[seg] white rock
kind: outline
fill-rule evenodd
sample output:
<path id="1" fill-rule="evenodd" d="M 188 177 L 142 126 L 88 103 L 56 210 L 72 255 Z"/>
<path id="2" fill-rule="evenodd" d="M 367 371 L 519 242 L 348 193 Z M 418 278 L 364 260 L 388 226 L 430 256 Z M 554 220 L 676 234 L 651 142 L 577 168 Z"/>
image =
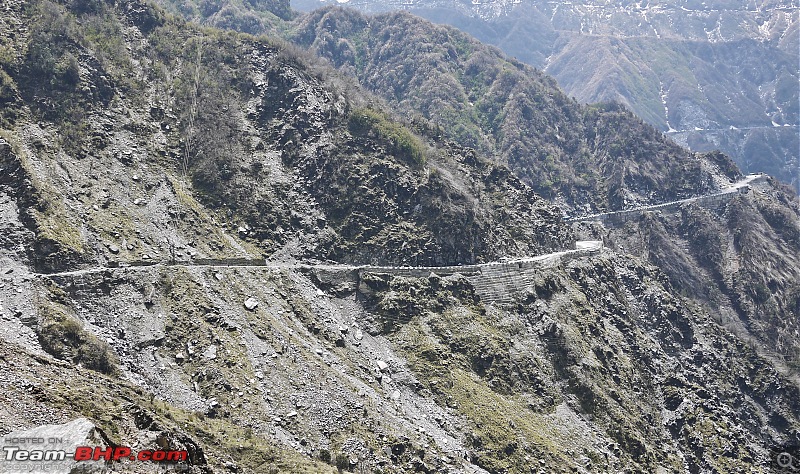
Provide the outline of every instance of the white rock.
<path id="1" fill-rule="evenodd" d="M 253 311 L 259 304 L 258 300 L 252 297 L 249 297 L 244 303 L 245 308 L 251 311 Z"/>
<path id="2" fill-rule="evenodd" d="M 217 349 L 215 345 L 211 345 L 202 354 L 204 358 L 212 360 L 216 358 L 217 350 Z"/>

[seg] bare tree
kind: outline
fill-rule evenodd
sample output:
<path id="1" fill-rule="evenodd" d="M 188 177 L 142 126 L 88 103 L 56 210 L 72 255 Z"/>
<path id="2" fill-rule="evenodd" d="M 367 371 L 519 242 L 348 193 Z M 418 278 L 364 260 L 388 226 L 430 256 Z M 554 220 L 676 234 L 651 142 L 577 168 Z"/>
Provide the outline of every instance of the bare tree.
<path id="1" fill-rule="evenodd" d="M 188 119 L 184 140 L 184 151 L 181 164 L 184 178 L 188 177 L 188 170 L 190 159 L 196 145 L 195 122 L 197 116 L 198 102 L 198 93 L 201 77 L 203 41 L 199 36 L 196 40 L 196 61 L 193 73 L 190 95 L 190 106 L 187 121 Z"/>

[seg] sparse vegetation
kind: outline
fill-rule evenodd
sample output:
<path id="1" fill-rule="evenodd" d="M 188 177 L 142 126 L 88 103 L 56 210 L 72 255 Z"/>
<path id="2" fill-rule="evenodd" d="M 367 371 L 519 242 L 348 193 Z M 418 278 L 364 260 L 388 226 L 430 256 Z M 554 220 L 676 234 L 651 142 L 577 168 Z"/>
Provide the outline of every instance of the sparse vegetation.
<path id="1" fill-rule="evenodd" d="M 350 465 L 349 459 L 347 455 L 343 453 L 336 454 L 335 462 L 335 466 L 339 474 L 341 474 L 345 469 L 349 469 Z"/>
<path id="2" fill-rule="evenodd" d="M 36 234 L 37 255 L 36 264 L 42 268 L 61 268 L 80 259 L 84 251 L 84 242 L 79 230 L 70 220 L 70 216 L 64 205 L 62 195 L 47 179 L 43 179 L 37 167 L 28 155 L 26 149 L 21 146 L 17 134 L 0 129 L 0 136 L 11 145 L 11 153 L 4 158 L 10 172 L 14 173 L 17 179 L 23 180 L 27 185 L 20 193 L 19 200 L 30 209 L 27 223 Z M 49 178 L 49 161 L 39 165 L 46 170 Z"/>
<path id="3" fill-rule="evenodd" d="M 620 105 L 582 106 L 559 91 L 551 78 L 474 41 L 456 30 L 430 25 L 405 13 L 384 14 L 368 22 L 352 12 L 331 8 L 312 13 L 298 25 L 294 38 L 299 44 L 306 45 L 342 69 L 355 74 L 362 83 L 405 113 L 419 113 L 440 127 L 444 135 L 506 164 L 522 179 L 545 197 L 565 197 L 568 203 L 599 209 L 619 209 L 630 204 L 625 196 L 633 196 L 643 202 L 659 202 L 688 196 L 702 187 L 706 174 L 697 167 L 697 159 L 666 140 L 656 129 L 644 123 Z M 355 42 L 359 47 L 342 49 L 330 47 L 340 39 Z M 318 26 L 329 23 L 341 25 L 332 32 Z M 378 118 L 356 120 L 356 125 L 363 121 L 378 122 Z"/>
<path id="4" fill-rule="evenodd" d="M 390 153 L 417 166 L 424 165 L 425 157 L 423 146 L 420 140 L 416 137 L 406 128 L 395 122 L 391 122 L 383 113 L 367 108 L 360 108 L 350 112 L 349 127 L 352 133 L 359 135 L 364 135 L 376 138 L 387 147 Z"/>
<path id="5" fill-rule="evenodd" d="M 117 374 L 119 361 L 117 356 L 109 345 L 84 329 L 82 323 L 72 315 L 68 308 L 59 302 L 45 301 L 38 307 L 39 317 L 37 328 L 37 333 L 40 344 L 49 353 L 54 356 L 105 374 Z"/>

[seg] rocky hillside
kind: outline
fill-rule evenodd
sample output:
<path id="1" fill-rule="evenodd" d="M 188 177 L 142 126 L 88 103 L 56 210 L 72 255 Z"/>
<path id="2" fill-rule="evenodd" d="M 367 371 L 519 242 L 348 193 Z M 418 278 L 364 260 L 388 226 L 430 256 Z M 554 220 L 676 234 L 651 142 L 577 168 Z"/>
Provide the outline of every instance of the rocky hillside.
<path id="1" fill-rule="evenodd" d="M 702 158 L 686 153 L 623 108 L 613 105 L 581 106 L 561 92 L 551 78 L 451 28 L 436 27 L 416 17 L 400 14 L 381 15 L 372 18 L 340 8 L 327 8 L 304 16 L 271 30 L 331 61 L 344 74 L 351 77 L 410 117 L 422 116 L 441 128 L 438 132 L 464 146 L 471 147 L 505 165 L 540 194 L 580 213 L 622 208 L 639 204 L 660 202 L 710 190 L 722 179 L 729 179 L 731 164 L 725 163 L 722 169 Z M 596 127 L 607 132 L 598 137 Z"/>
<path id="2" fill-rule="evenodd" d="M 800 313 L 800 251 L 800 224 L 797 219 L 800 209 L 797 199 L 791 190 L 773 181 L 767 185 L 757 186 L 753 192 L 739 195 L 717 208 L 708 209 L 693 203 L 688 203 L 673 211 L 661 212 L 647 212 L 623 225 L 605 229 L 592 224 L 584 225 L 580 233 L 585 238 L 603 238 L 608 244 L 636 255 L 662 269 L 680 292 L 713 306 L 720 322 L 733 331 L 749 340 L 757 341 L 777 357 L 796 365 L 800 347 L 796 338 L 798 317 Z"/>
<path id="3" fill-rule="evenodd" d="M 425 25 L 405 14 L 389 18 L 396 22 L 335 31 L 367 31 L 360 41 L 323 36 L 325 22 L 365 20 L 335 10 L 303 25 L 317 51 L 340 44 L 335 61 L 378 80 L 381 56 L 416 89 L 447 66 L 474 74 L 452 90 L 490 91 L 499 98 L 460 119 L 480 140 L 477 152 L 441 125 L 439 116 L 402 118 L 408 102 L 424 100 L 391 75 L 384 84 L 395 87 L 390 108 L 325 62 L 280 40 L 199 27 L 139 1 L 8 1 L 0 25 L 0 378 L 0 434 L 17 436 L 41 425 L 71 423 L 78 443 L 187 451 L 185 462 L 156 468 L 174 472 L 383 472 L 506 473 L 539 472 L 770 472 L 775 448 L 799 443 L 800 395 L 792 368 L 762 346 L 782 342 L 781 355 L 800 347 L 795 330 L 798 209 L 774 181 L 731 201 L 723 215 L 687 208 L 685 215 L 641 221 L 651 258 L 632 246 L 635 233 L 586 225 L 577 232 L 603 236 L 612 247 L 599 253 L 568 252 L 577 237 L 556 208 L 499 161 L 518 166 L 512 136 L 520 137 L 519 153 L 545 153 L 528 166 L 550 166 L 563 181 L 540 187 L 596 210 L 713 191 L 742 176 L 723 155 L 696 156 L 663 140 L 654 130 L 618 107 L 581 107 L 556 90 L 552 80 L 450 29 L 430 28 L 432 39 L 403 61 L 432 66 L 417 72 L 396 60 L 393 36 Z M 719 271 L 717 293 L 751 324 L 740 332 L 708 307 L 671 255 L 694 259 L 689 271 Z M 585 161 L 583 195 L 566 193 L 577 178 L 563 171 Z M 116 472 L 153 472 L 153 464 L 123 460 L 112 465 Z M 499 131 L 508 136 L 503 156 L 487 158 Z M 684 250 L 671 239 L 676 232 L 703 236 Z M 512 258 L 550 254 L 534 262 Z M 446 263 L 461 271 L 435 272 Z M 359 55 L 349 61 L 347 41 Z M 431 265 L 412 270 L 389 265 Z"/>
<path id="4" fill-rule="evenodd" d="M 435 27 L 407 14 L 391 14 L 366 17 L 354 12 L 336 8 L 316 11 L 301 19 L 294 39 L 313 48 L 336 65 L 402 107 L 430 118 L 457 140 L 484 149 L 506 161 L 515 172 L 530 181 L 537 190 L 559 202 L 568 202 L 577 214 L 590 210 L 629 208 L 651 202 L 664 202 L 691 195 L 706 194 L 741 176 L 733 163 L 722 154 L 689 155 L 635 118 L 612 106 L 581 107 L 565 98 L 548 77 L 507 58 L 452 29 Z M 794 305 L 797 241 L 790 234 L 772 232 L 769 225 L 743 225 L 740 221 L 751 213 L 739 211 L 733 221 L 724 220 L 719 227 L 696 223 L 663 227 L 653 253 L 644 252 L 639 255 L 665 270 L 674 285 L 713 309 L 722 304 L 724 313 L 783 355 L 795 359 L 795 342 L 786 342 L 786 314 Z M 773 182 L 773 189 L 747 205 L 748 210 L 770 209 L 768 221 L 792 230 L 797 212 L 792 192 Z M 717 235 L 704 238 L 725 250 L 711 250 L 707 244 L 696 244 L 694 257 L 683 252 L 658 254 L 674 247 L 677 240 L 685 250 L 700 228 Z M 728 275 L 706 269 L 709 253 L 723 252 L 732 269 Z M 748 240 L 759 243 L 760 251 L 740 246 L 737 229 L 748 228 L 759 236 Z M 772 280 L 770 309 L 760 309 L 753 288 L 765 288 Z M 615 232 L 618 238 L 634 241 L 651 232 L 629 227 Z M 775 264 L 753 270 L 751 251 L 762 255 Z M 728 299 L 722 302 L 708 287 L 717 287 Z M 588 233 L 586 237 L 612 239 L 609 234 Z"/>
<path id="5" fill-rule="evenodd" d="M 293 40 L 311 48 L 378 94 L 412 114 L 421 114 L 442 127 L 444 133 L 463 144 L 477 148 L 504 163 L 541 194 L 580 212 L 623 208 L 646 203 L 658 203 L 716 189 L 720 182 L 737 178 L 736 167 L 720 154 L 698 156 L 680 148 L 623 108 L 615 105 L 582 106 L 559 90 L 553 79 L 452 28 L 435 26 L 413 15 L 397 13 L 367 17 L 351 10 L 328 8 L 311 13 L 300 20 Z"/>
<path id="6" fill-rule="evenodd" d="M 788 183 L 795 183 L 798 144 L 797 53 L 797 6 L 769 3 L 743 10 L 733 5 L 626 5 L 499 2 L 466 4 L 431 1 L 411 4 L 381 1 L 352 4 L 360 10 L 373 13 L 405 9 L 436 22 L 454 25 L 483 42 L 499 46 L 506 54 L 546 71 L 555 78 L 568 95 L 582 102 L 620 102 L 680 144 L 700 153 L 721 150 L 731 157 L 747 172 L 766 172 Z M 272 15 L 267 8 L 247 4 L 222 19 L 215 11 L 203 16 L 201 2 L 184 2 L 178 11 L 186 17 L 210 25 L 242 31 L 277 34 L 309 46 L 308 30 L 294 35 L 292 23 L 276 21 L 252 23 L 251 17 Z M 403 24 L 414 29 L 397 40 L 408 43 L 394 48 L 393 54 L 413 55 L 413 44 L 431 39 L 418 36 L 420 26 Z M 443 121 L 448 130 L 453 126 L 462 139 L 466 131 L 470 147 L 480 142 L 473 127 L 454 122 L 451 114 Z M 368 32 L 352 32 L 343 21 L 344 32 L 333 32 L 357 44 Z M 393 90 L 384 83 L 374 90 L 380 95 L 393 95 Z M 322 2 L 297 2 L 295 6 L 304 9 L 326 4 Z M 371 28 L 382 29 L 374 22 L 398 20 L 394 16 L 373 18 Z M 328 57 L 343 52 L 329 45 L 321 54 Z M 372 77 L 358 77 L 368 88 L 375 84 Z M 296 21 L 303 28 L 308 19 L 300 17 Z M 310 13 L 311 22 L 319 20 L 319 13 Z M 174 10 L 174 3 L 162 0 L 163 4 Z M 429 101 L 422 100 L 420 106 L 428 108 Z M 548 190 L 537 188 L 544 195 Z"/>
<path id="7" fill-rule="evenodd" d="M 383 0 L 355 2 L 350 6 L 372 14 L 398 10 L 409 11 L 437 23 L 450 24 L 555 77 L 566 93 L 582 102 L 618 101 L 683 145 L 702 152 L 720 149 L 734 158 L 746 172 L 768 172 L 787 182 L 796 183 L 798 136 L 798 4 L 792 1 L 744 2 L 711 1 L 613 2 L 548 2 L 536 0 L 476 2 L 455 2 L 447 0 L 399 1 Z M 295 7 L 308 10 L 333 3 L 322 1 L 297 1 Z"/>
<path id="8" fill-rule="evenodd" d="M 86 415 L 114 442 L 145 447 L 157 437 L 174 439 L 170 446 L 198 446 L 203 452 L 192 464 L 197 471 L 290 472 L 322 472 L 333 454 L 346 453 L 346 469 L 358 472 L 528 472 L 531 468 L 552 472 L 595 472 L 599 470 L 769 472 L 770 448 L 789 442 L 798 420 L 798 389 L 750 346 L 674 295 L 656 270 L 611 254 L 540 270 L 538 283 L 514 305 L 500 306 L 480 301 L 463 277 L 402 278 L 365 273 L 358 291 L 347 275 L 333 277 L 293 270 L 214 268 L 165 268 L 121 269 L 32 281 L 18 268 L 3 277 L 4 286 L 24 288 L 22 295 L 2 304 L 11 309 L 27 299 L 36 302 L 34 320 L 7 315 L 3 323 L 32 354 L 3 342 L 6 408 L 5 430 Z M 46 344 L 70 321 L 78 321 L 112 353 L 102 375 L 39 355 L 40 348 L 99 371 L 90 357 L 75 358 Z M 90 337 L 66 339 L 79 354 Z M 246 296 L 260 302 L 252 311 L 241 306 Z M 136 465 L 117 465 L 124 472 Z"/>
<path id="9" fill-rule="evenodd" d="M 5 26 L 8 53 L 2 64 L 7 84 L 3 167 L 14 174 L 8 192 L 25 199 L 29 227 L 37 232 L 37 248 L 30 257 L 38 268 L 61 268 L 80 262 L 235 255 L 277 259 L 310 258 L 367 263 L 468 263 L 566 248 L 572 243 L 571 232 L 560 220 L 560 212 L 503 169 L 458 146 L 435 139 L 430 129 L 399 123 L 345 81 L 325 78 L 332 72 L 311 68 L 290 50 L 276 43 L 216 31 L 207 33 L 141 5 L 122 4 L 126 17 L 118 18 L 112 7 L 100 3 L 94 11 L 70 10 L 49 1 L 18 7 Z M 462 232 L 457 240 L 445 230 L 456 227 Z"/>

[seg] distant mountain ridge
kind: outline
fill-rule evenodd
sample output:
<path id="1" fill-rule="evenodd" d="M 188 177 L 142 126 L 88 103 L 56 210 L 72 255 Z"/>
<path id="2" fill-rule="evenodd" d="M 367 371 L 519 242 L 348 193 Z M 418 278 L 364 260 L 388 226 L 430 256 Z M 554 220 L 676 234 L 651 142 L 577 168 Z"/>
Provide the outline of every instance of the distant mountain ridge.
<path id="1" fill-rule="evenodd" d="M 707 1 L 685 0 L 667 0 L 642 2 L 626 1 L 611 2 L 601 1 L 493 0 L 488 1 L 420 0 L 337 0 L 336 3 L 374 12 L 384 12 L 401 9 L 446 8 L 456 12 L 485 20 L 495 20 L 525 11 L 532 7 L 549 20 L 557 31 L 572 31 L 595 36 L 635 37 L 640 36 L 652 36 L 667 39 L 706 40 L 711 42 L 728 41 L 748 38 L 763 41 L 798 41 L 792 35 L 797 35 L 795 14 L 799 4 L 794 0 L 742 1 L 714 0 Z M 303 7 L 302 2 L 296 2 L 294 7 Z M 676 18 L 676 12 L 684 16 Z"/>
<path id="2" fill-rule="evenodd" d="M 549 2 L 533 0 L 499 2 L 422 0 L 413 2 L 368 0 L 344 3 L 367 13 L 406 10 L 435 22 L 453 25 L 554 76 L 566 93 L 582 102 L 618 101 L 680 143 L 697 151 L 719 149 L 733 157 L 746 172 L 764 171 L 798 185 L 798 88 L 800 60 L 798 41 L 798 7 L 795 1 L 746 2 L 708 1 L 621 2 Z M 295 7 L 308 8 L 326 3 L 297 1 Z"/>

